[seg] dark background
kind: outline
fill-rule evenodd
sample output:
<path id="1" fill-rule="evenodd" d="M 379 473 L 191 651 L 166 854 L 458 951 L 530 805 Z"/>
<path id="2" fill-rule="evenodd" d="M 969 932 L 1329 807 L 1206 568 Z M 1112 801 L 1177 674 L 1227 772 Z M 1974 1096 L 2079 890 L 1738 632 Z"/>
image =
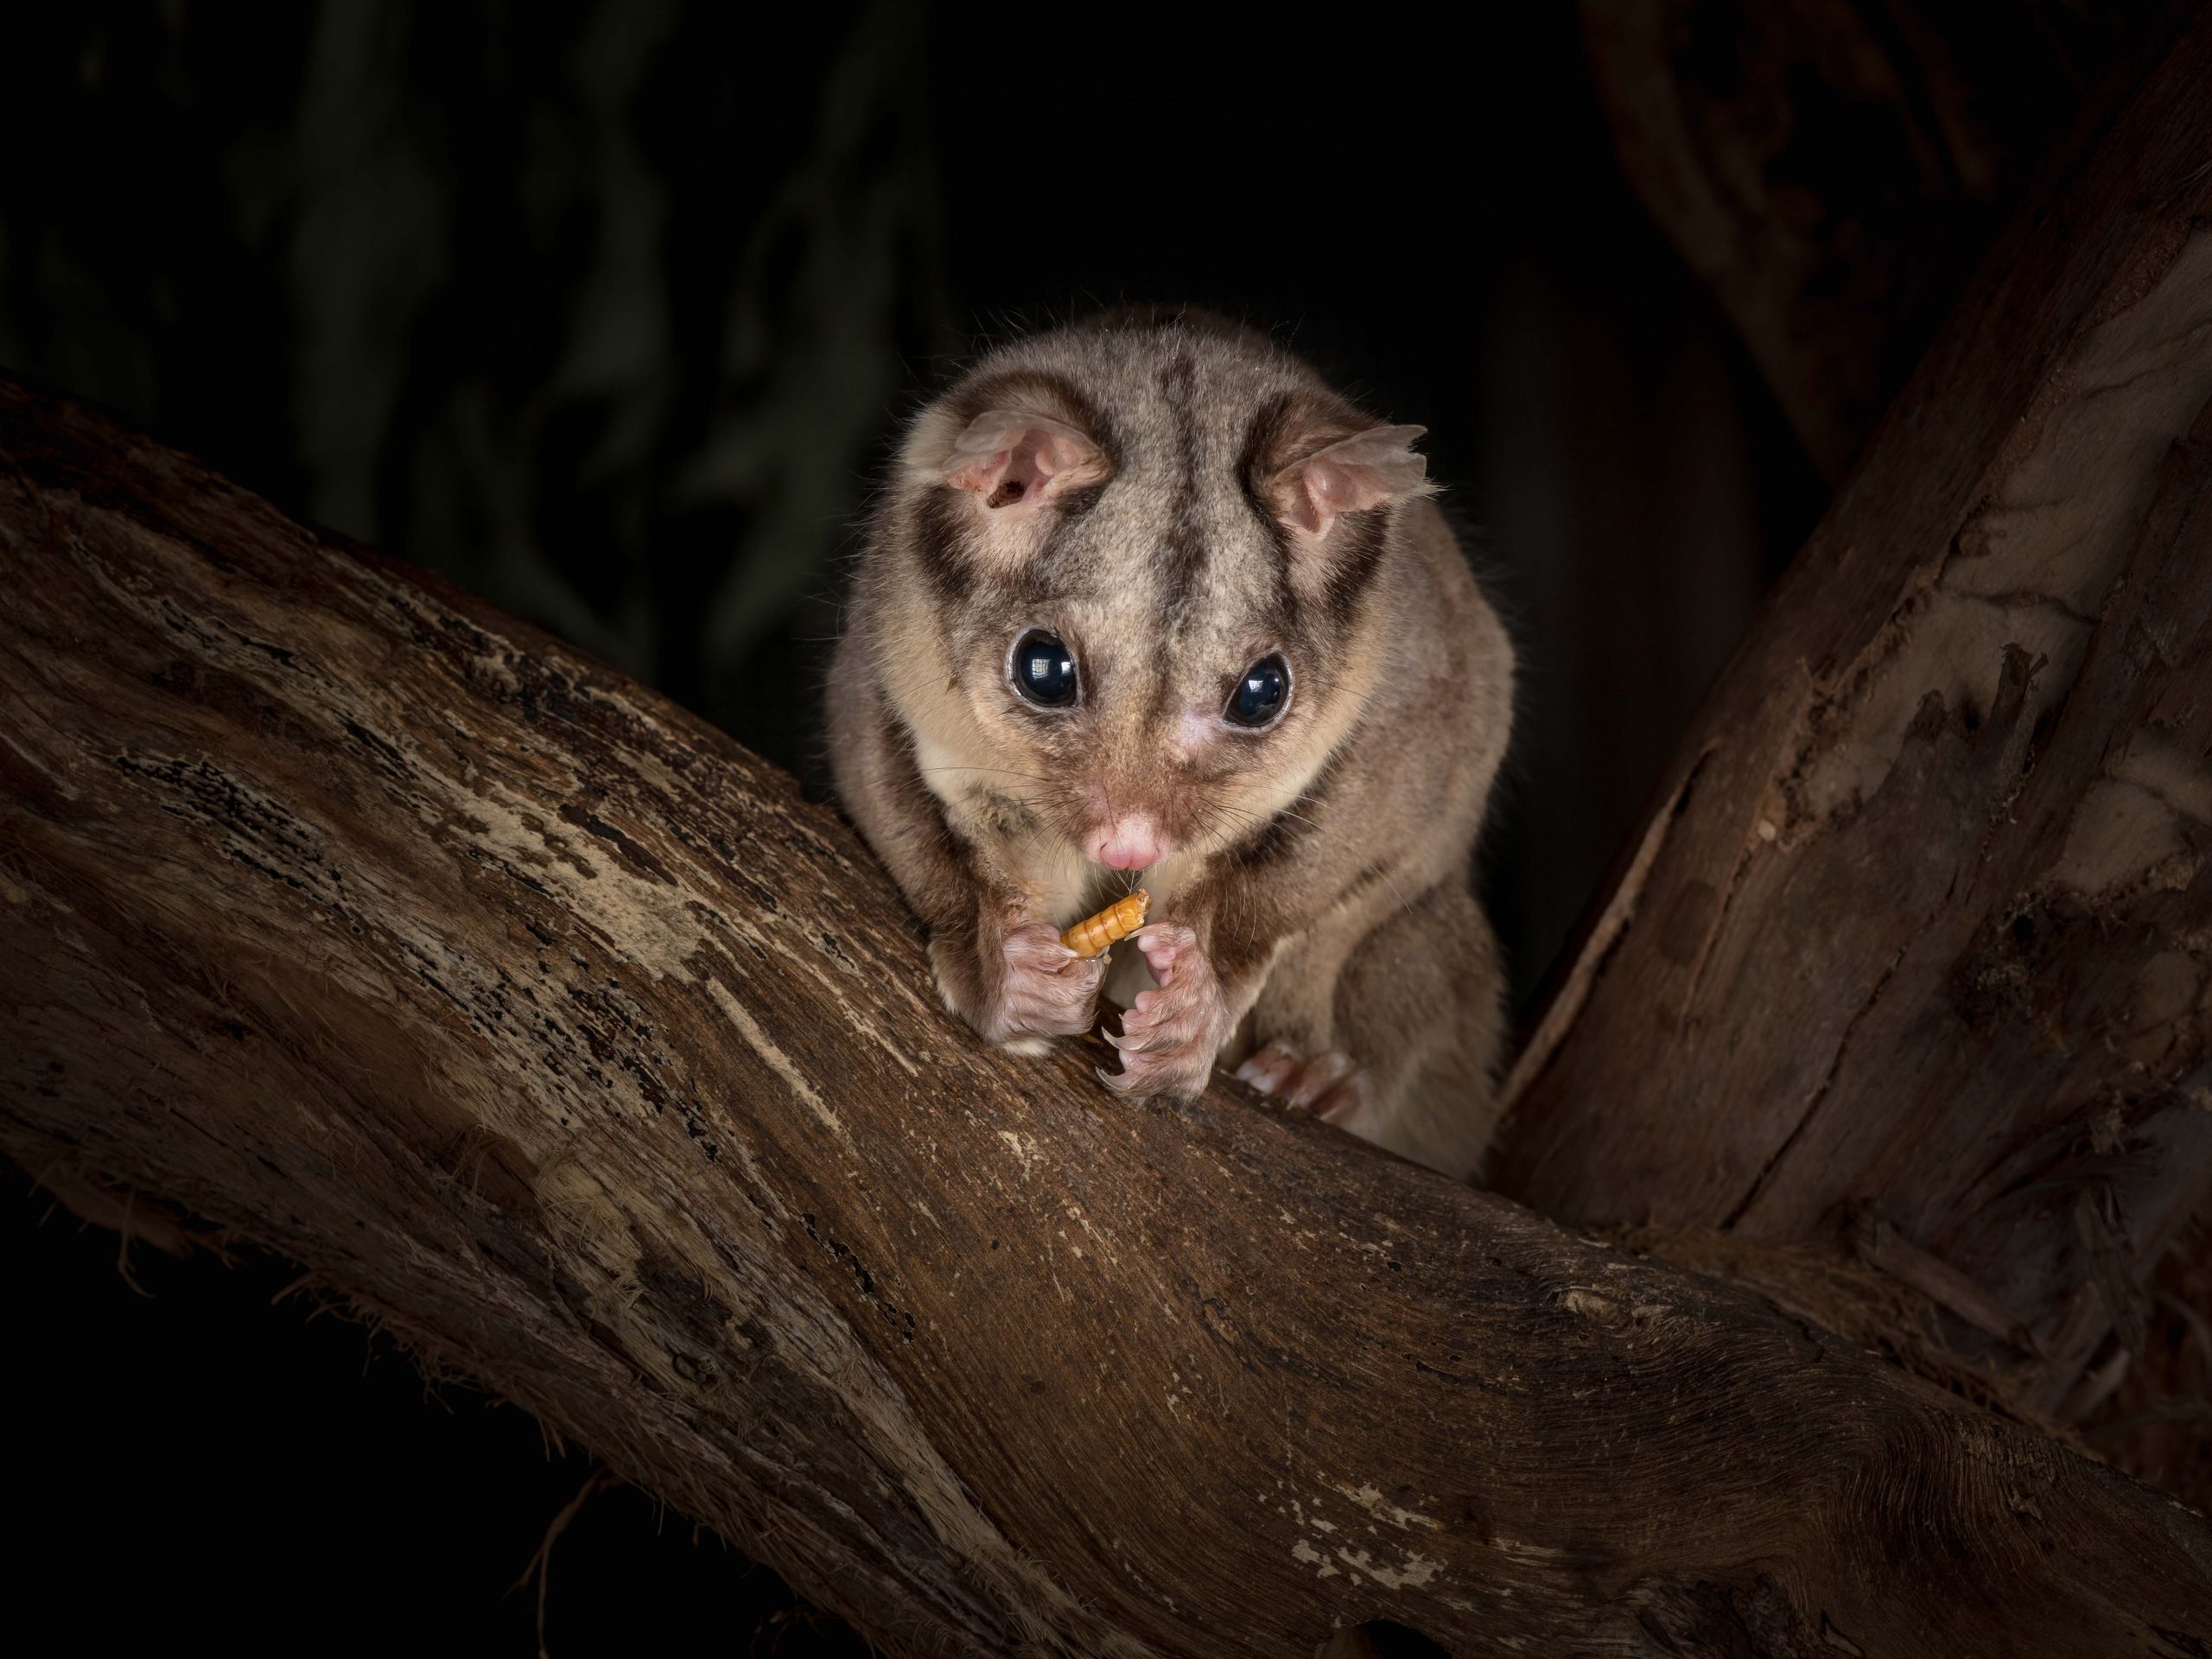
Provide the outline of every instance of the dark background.
<path id="1" fill-rule="evenodd" d="M 1193 299 L 1276 328 L 1382 416 L 1415 422 L 1522 652 L 1525 690 L 1484 882 L 1524 995 L 1540 977 L 1622 839 L 1694 700 L 1826 497 L 1731 333 L 1626 190 L 1592 92 L 1570 7 L 1462 8 L 1452 22 L 1382 8 L 1241 34 L 1175 10 L 1039 16 L 1038 8 L 423 3 L 209 6 L 171 3 L 8 9 L 0 29 L 0 365 L 103 404 L 302 515 L 423 563 L 665 690 L 819 785 L 815 705 L 851 520 L 901 413 L 982 341 L 1107 301 Z M 106 1590 L 74 1605 L 79 1643 L 531 1653 L 535 1592 L 508 1589 L 596 1465 L 587 1451 L 550 1452 L 533 1420 L 452 1385 L 429 1389 L 407 1357 L 304 1293 L 288 1263 L 131 1257 L 12 1174 L 5 1189 L 14 1416 L 28 1447 L 10 1484 L 16 1544 L 0 1573 L 18 1605 L 90 1571 Z M 553 1652 L 845 1652 L 857 1645 L 717 1541 L 620 1487 L 590 1497 L 555 1551 L 547 1632 Z"/>

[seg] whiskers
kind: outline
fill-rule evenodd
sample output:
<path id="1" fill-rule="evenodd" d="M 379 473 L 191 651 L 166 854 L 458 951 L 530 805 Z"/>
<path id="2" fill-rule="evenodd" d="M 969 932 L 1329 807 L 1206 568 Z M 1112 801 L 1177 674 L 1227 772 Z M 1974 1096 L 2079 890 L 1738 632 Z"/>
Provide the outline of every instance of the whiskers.
<path id="1" fill-rule="evenodd" d="M 1319 833 L 1326 833 L 1325 828 L 1316 820 L 1286 807 L 1272 814 L 1255 811 L 1225 802 L 1202 802 L 1200 810 L 1206 818 L 1209 833 L 1218 835 L 1224 847 L 1237 836 L 1254 829 L 1262 829 L 1280 817 L 1291 818 Z M 1224 814 L 1244 821 L 1241 823 L 1231 823 L 1224 830 L 1218 820 Z"/>
<path id="2" fill-rule="evenodd" d="M 1079 780 L 1011 767 L 981 765 L 946 765 L 916 768 L 925 779 L 957 779 L 974 785 L 973 809 L 988 812 L 991 799 L 1003 804 L 997 813 L 1001 832 L 1017 835 L 1026 842 L 1040 835 L 1055 848 L 1063 834 L 1073 841 L 1096 804 Z M 1203 786 L 1192 790 L 1184 804 L 1198 830 L 1186 844 L 1190 853 L 1206 859 L 1262 833 L 1277 822 L 1293 824 L 1333 850 L 1355 843 L 1359 825 L 1345 814 L 1332 821 L 1287 805 L 1270 813 L 1216 798 Z M 1065 854 L 1093 869 L 1091 890 L 1124 897 L 1143 886 L 1150 871 L 1134 868 L 1111 872 L 1098 868 L 1084 849 L 1071 844 Z M 1398 875 L 1378 865 L 1372 874 L 1388 887 L 1395 911 L 1410 911 L 1414 900 Z M 1017 825 L 1007 817 L 1006 808 L 1018 809 L 1035 821 Z M 1046 856 L 1046 842 L 1021 857 Z M 1064 855 L 1053 851 L 1047 861 Z"/>

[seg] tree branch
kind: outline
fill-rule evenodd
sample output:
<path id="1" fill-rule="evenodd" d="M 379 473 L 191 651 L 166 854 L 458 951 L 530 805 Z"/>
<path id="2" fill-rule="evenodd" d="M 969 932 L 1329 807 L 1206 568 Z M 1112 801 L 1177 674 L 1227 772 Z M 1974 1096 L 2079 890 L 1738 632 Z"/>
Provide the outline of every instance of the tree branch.
<path id="1" fill-rule="evenodd" d="M 2028 1429 L 1992 1418 L 1723 1283 L 1632 1257 L 1222 1090 L 1185 1108 L 1131 1106 L 1100 1094 L 1077 1046 L 1040 1063 L 988 1052 L 938 1009 L 920 947 L 888 882 L 837 820 L 715 732 L 568 650 L 384 559 L 334 547 L 186 461 L 53 398 L 0 388 L 0 1146 L 36 1167 L 60 1155 L 271 1244 L 777 1569 L 899 1652 L 1308 1654 L 1336 1627 L 1388 1617 L 1463 1653 L 1796 1652 L 2141 1651 L 2212 1637 L 2212 1533 L 2195 1516 Z"/>

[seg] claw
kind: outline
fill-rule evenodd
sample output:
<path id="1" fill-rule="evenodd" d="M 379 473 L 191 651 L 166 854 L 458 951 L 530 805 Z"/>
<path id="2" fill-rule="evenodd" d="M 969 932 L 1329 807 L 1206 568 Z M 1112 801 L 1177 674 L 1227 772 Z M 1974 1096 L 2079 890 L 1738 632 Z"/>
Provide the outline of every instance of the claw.
<path id="1" fill-rule="evenodd" d="M 1340 1051 L 1330 1050 L 1307 1061 L 1291 1083 L 1288 1094 L 1291 1103 L 1302 1108 L 1313 1108 L 1353 1069 L 1350 1058 Z"/>
<path id="2" fill-rule="evenodd" d="M 1105 1085 L 1122 1097 L 1184 1096 L 1204 1090 L 1222 1039 L 1225 1017 L 1219 988 L 1191 929 L 1166 923 L 1135 936 L 1157 983 L 1136 995 L 1108 1041 L 1122 1058 L 1118 1074 L 1100 1073 Z"/>
<path id="3" fill-rule="evenodd" d="M 1086 962 L 1061 944 L 1047 924 L 1026 924 L 1010 931 L 1001 943 L 1001 977 L 992 1002 L 976 1023 L 990 1039 L 1008 1045 L 1078 1033 L 1090 1027 L 1095 1001 L 1104 966 Z"/>
<path id="4" fill-rule="evenodd" d="M 1236 1071 L 1237 1077 L 1264 1095 L 1273 1096 L 1281 1095 L 1285 1082 L 1297 1068 L 1297 1057 L 1280 1042 L 1271 1042 L 1253 1053 Z"/>
<path id="5" fill-rule="evenodd" d="M 1333 1049 L 1303 1057 L 1282 1041 L 1270 1041 L 1248 1058 L 1236 1072 L 1238 1077 L 1287 1109 L 1317 1116 L 1326 1122 L 1341 1123 L 1357 1113 L 1364 1101 L 1365 1076 L 1345 1052 Z"/>

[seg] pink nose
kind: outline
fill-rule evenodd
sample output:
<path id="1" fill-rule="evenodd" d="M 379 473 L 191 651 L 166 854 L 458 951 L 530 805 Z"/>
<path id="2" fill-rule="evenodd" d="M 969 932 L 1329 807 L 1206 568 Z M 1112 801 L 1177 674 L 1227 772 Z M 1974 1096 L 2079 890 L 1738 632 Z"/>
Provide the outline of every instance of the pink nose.
<path id="1" fill-rule="evenodd" d="M 1091 848 L 1092 855 L 1105 867 L 1116 870 L 1147 869 L 1158 861 L 1162 854 L 1161 839 L 1157 827 L 1148 817 L 1140 815 L 1118 819 L 1099 836 Z"/>

